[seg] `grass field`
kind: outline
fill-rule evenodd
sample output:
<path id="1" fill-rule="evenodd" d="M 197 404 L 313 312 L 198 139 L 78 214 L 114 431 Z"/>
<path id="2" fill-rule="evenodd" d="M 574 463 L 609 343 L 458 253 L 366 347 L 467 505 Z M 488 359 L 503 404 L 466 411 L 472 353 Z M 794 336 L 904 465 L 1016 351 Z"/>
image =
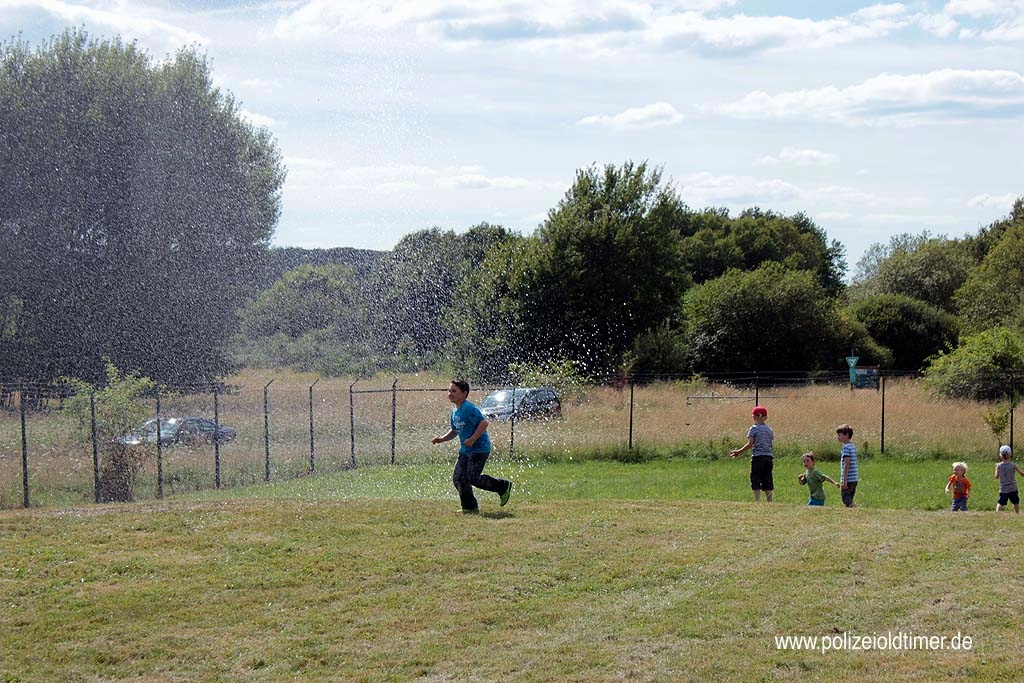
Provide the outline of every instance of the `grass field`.
<path id="1" fill-rule="evenodd" d="M 905 463 L 900 483 L 876 461 L 865 462 L 861 509 L 840 508 L 833 489 L 826 509 L 808 509 L 785 459 L 776 464 L 778 503 L 754 505 L 744 486 L 746 462 L 675 460 L 629 465 L 616 462 L 535 463 L 497 459 L 488 469 L 518 481 L 510 506 L 499 508 L 493 495 L 482 499 L 482 516 L 461 516 L 446 465 L 367 468 L 270 485 L 186 494 L 168 502 L 0 511 L 3 551 L 0 569 L 0 681 L 15 681 L 766 681 L 1016 681 L 1022 647 L 1022 517 L 991 512 L 988 466 L 972 471 L 979 491 L 971 514 L 919 509 L 941 496 L 948 463 Z M 807 650 L 783 649 L 775 639 L 790 635 L 820 639 Z M 893 499 L 882 491 L 904 489 Z"/>

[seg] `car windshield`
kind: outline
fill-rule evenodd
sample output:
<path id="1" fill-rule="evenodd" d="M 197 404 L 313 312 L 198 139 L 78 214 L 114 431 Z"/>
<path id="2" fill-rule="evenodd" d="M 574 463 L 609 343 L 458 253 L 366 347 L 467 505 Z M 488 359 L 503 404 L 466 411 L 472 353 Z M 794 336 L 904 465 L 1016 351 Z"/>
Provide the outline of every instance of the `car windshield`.
<path id="1" fill-rule="evenodd" d="M 156 431 L 157 418 L 151 418 L 142 424 L 139 429 L 140 435 L 154 435 Z M 161 434 L 168 434 L 172 433 L 178 422 L 178 418 L 165 418 L 160 420 Z"/>
<path id="2" fill-rule="evenodd" d="M 517 403 L 522 400 L 522 396 L 523 392 L 521 390 L 516 392 L 510 389 L 494 391 L 486 397 L 481 403 L 481 407 L 491 408 L 504 407 L 511 407 L 514 393 L 515 393 Z"/>

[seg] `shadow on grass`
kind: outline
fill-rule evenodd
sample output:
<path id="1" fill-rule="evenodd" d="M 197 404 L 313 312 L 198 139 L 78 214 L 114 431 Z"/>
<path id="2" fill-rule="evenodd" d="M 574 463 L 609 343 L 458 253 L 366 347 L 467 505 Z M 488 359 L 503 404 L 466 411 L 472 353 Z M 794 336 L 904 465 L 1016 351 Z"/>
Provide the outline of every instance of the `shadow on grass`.
<path id="1" fill-rule="evenodd" d="M 483 518 L 490 519 L 506 519 L 515 517 L 514 513 L 510 511 L 506 511 L 502 510 L 502 511 L 485 512 L 481 512 L 479 516 Z"/>

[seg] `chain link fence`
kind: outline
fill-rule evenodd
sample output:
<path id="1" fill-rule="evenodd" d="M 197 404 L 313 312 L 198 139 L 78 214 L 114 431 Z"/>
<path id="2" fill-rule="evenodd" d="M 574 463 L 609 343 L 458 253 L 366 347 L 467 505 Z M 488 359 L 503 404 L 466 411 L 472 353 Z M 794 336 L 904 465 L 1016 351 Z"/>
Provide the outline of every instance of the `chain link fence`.
<path id="1" fill-rule="evenodd" d="M 561 417 L 492 421 L 489 429 L 496 458 L 567 460 L 580 456 L 641 460 L 651 457 L 727 458 L 728 450 L 743 444 L 754 404 L 767 406 L 779 456 L 795 456 L 811 449 L 826 460 L 839 456 L 834 428 L 843 422 L 854 426 L 854 440 L 862 456 L 993 460 L 998 444 L 1013 442 L 1016 397 L 994 404 L 936 398 L 926 392 L 919 377 L 880 374 L 863 388 L 854 388 L 847 373 L 810 377 L 803 373 L 751 373 L 690 378 L 611 378 L 606 382 L 561 388 Z M 150 499 L 210 488 L 238 487 L 360 467 L 401 465 L 454 460 L 453 448 L 432 445 L 429 439 L 448 430 L 447 380 L 410 376 L 387 380 L 278 376 L 252 371 L 228 385 L 201 391 L 167 388 L 148 399 L 149 413 L 163 423 L 201 417 L 223 430 L 234 430 L 230 438 L 195 433 L 163 443 L 141 444 L 143 462 L 132 488 L 133 499 Z M 76 505 L 99 501 L 105 448 L 88 424 L 80 424 L 63 410 L 64 390 L 60 386 L 0 386 L 0 508 Z M 479 403 L 493 387 L 474 387 L 469 400 Z"/>

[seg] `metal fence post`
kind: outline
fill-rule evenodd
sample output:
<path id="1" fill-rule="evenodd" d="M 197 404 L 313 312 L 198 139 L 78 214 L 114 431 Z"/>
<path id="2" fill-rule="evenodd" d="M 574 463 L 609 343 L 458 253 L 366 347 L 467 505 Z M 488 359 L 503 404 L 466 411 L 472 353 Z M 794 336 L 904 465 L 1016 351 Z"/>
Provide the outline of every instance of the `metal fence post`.
<path id="1" fill-rule="evenodd" d="M 158 499 L 162 499 L 164 494 L 163 486 L 164 482 L 163 471 L 162 446 L 161 429 L 162 429 L 161 410 L 161 395 L 160 386 L 156 387 L 156 434 L 157 456 L 157 495 Z"/>
<path id="2" fill-rule="evenodd" d="M 309 424 L 310 446 L 310 466 L 309 473 L 315 472 L 315 452 L 314 429 L 314 387 L 319 381 L 319 377 L 309 388 Z"/>
<path id="3" fill-rule="evenodd" d="M 101 498 L 98 449 L 98 443 L 96 423 L 95 398 L 95 391 L 90 389 L 90 410 L 91 432 L 94 484 L 94 498 L 96 503 L 101 503 Z"/>
<path id="4" fill-rule="evenodd" d="M 23 476 L 23 505 L 26 509 L 30 507 L 29 486 L 28 461 L 25 398 L 25 388 L 21 387 L 19 397 L 21 436 Z"/>
<path id="5" fill-rule="evenodd" d="M 351 464 L 353 468 L 356 467 L 356 448 L 355 431 L 354 408 L 354 386 L 359 380 L 358 376 L 352 384 L 350 384 L 349 391 L 350 423 L 351 457 Z"/>
<path id="6" fill-rule="evenodd" d="M 398 378 L 396 377 L 392 386 L 392 410 L 391 433 L 391 464 L 394 465 L 396 461 L 396 438 L 397 416 L 397 390 Z"/>
<path id="7" fill-rule="evenodd" d="M 269 430 L 268 390 L 269 386 L 273 383 L 274 379 L 272 379 L 264 386 L 263 393 L 264 431 L 265 459 L 265 481 L 269 483 L 270 479 L 270 453 Z"/>
<path id="8" fill-rule="evenodd" d="M 1010 399 L 1009 422 L 1009 444 L 1013 449 L 1014 435 L 1014 414 L 1016 405 L 1015 388 L 1015 373 L 1011 371 L 1010 376 Z"/>
<path id="9" fill-rule="evenodd" d="M 510 458 L 514 456 L 515 429 L 516 419 L 516 401 L 518 394 L 518 384 L 513 386 L 512 405 L 512 410 L 510 420 Z"/>
<path id="10" fill-rule="evenodd" d="M 220 446 L 220 440 L 219 435 L 220 431 L 219 418 L 219 401 L 218 390 L 215 385 L 213 388 L 214 404 L 214 413 L 215 431 L 214 435 L 215 457 L 215 488 L 221 489 L 221 469 Z"/>
<path id="11" fill-rule="evenodd" d="M 884 374 L 880 373 L 881 408 L 881 418 L 880 441 L 880 454 L 884 454 L 885 450 L 885 394 L 886 378 Z"/>
<path id="12" fill-rule="evenodd" d="M 632 451 L 633 445 L 634 408 L 634 390 L 635 384 L 632 378 L 630 378 L 630 394 L 629 417 L 628 449 Z"/>

